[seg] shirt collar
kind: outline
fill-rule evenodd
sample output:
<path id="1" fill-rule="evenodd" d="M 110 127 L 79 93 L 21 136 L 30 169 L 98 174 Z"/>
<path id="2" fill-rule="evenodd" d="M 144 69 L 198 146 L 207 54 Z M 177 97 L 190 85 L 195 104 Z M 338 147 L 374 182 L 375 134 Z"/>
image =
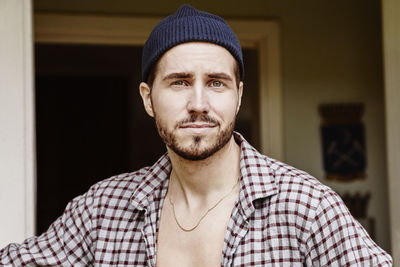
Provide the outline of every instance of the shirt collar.
<path id="1" fill-rule="evenodd" d="M 150 204 L 154 204 L 154 201 L 159 198 L 164 198 L 165 196 L 160 195 L 162 188 L 168 186 L 168 180 L 172 167 L 168 154 L 166 153 L 152 166 L 144 169 L 144 173 L 140 182 L 134 191 L 131 197 L 131 204 L 140 210 L 144 210 L 151 206 Z"/>
<path id="2" fill-rule="evenodd" d="M 269 168 L 270 162 L 266 156 L 262 155 L 245 140 L 243 136 L 236 132 L 233 133 L 236 141 L 240 146 L 241 151 L 240 160 L 240 185 L 239 202 L 245 217 L 248 218 L 254 210 L 253 202 L 258 199 L 265 198 L 277 193 L 277 188 L 274 177 L 274 170 Z M 153 166 L 146 168 L 142 180 L 136 188 L 131 197 L 131 202 L 138 210 L 143 210 L 152 205 L 157 198 L 158 202 L 166 196 L 159 194 L 163 188 L 168 186 L 168 182 L 164 183 L 168 180 L 172 167 L 168 154 L 166 152 Z"/>
<path id="3" fill-rule="evenodd" d="M 235 132 L 234 135 L 235 139 L 240 145 L 241 152 L 240 161 L 240 168 L 241 178 L 240 185 L 241 187 L 239 195 L 239 201 L 244 215 L 247 219 L 252 214 L 255 208 L 253 204 L 255 200 L 269 197 L 279 192 L 275 183 L 275 171 L 268 166 L 271 166 L 270 160 L 265 156 L 261 154 L 244 139 L 243 136 Z"/>

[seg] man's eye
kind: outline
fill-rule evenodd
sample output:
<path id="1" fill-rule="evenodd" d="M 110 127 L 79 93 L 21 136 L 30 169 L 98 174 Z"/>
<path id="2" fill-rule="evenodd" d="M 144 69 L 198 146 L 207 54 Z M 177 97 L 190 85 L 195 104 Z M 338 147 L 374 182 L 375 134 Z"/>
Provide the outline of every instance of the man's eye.
<path id="1" fill-rule="evenodd" d="M 173 85 L 180 86 L 184 86 L 185 84 L 186 83 L 182 80 L 178 80 L 176 81 L 175 81 L 171 84 Z"/>
<path id="2" fill-rule="evenodd" d="M 219 81 L 212 81 L 211 84 L 212 87 L 218 87 L 216 88 L 221 87 L 223 86 L 223 83 Z"/>

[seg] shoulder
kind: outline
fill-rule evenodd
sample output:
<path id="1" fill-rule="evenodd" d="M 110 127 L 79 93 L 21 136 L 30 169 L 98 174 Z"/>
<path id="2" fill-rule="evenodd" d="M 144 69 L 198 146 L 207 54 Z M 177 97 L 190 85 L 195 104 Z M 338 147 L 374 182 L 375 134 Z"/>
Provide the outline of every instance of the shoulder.
<path id="1" fill-rule="evenodd" d="M 140 185 L 147 173 L 150 167 L 145 167 L 136 171 L 127 173 L 119 174 L 103 180 L 91 186 L 87 194 L 88 194 L 95 198 L 108 199 L 129 199 L 138 186 Z"/>
<path id="2" fill-rule="evenodd" d="M 100 210 L 107 209 L 111 205 L 115 207 L 119 205 L 123 208 L 127 206 L 133 193 L 143 180 L 146 175 L 148 170 L 151 167 L 145 167 L 133 172 L 120 174 L 100 181 L 91 186 L 87 192 L 81 195 L 76 197 L 68 203 L 64 213 L 76 210 L 83 213 L 86 209 L 93 215 Z"/>
<path id="3" fill-rule="evenodd" d="M 300 215 L 311 223 L 313 223 L 317 220 L 320 220 L 322 215 L 326 215 L 330 219 L 334 219 L 339 220 L 343 218 L 351 217 L 350 213 L 339 195 L 332 189 L 328 186 L 323 184 L 317 179 L 308 173 L 273 159 L 267 159 L 270 163 L 270 168 L 274 170 L 275 183 L 278 189 L 278 198 L 282 201 L 288 203 L 287 208 L 293 209 Z"/>
<path id="4" fill-rule="evenodd" d="M 83 195 L 77 198 L 80 203 L 84 202 L 85 206 L 95 209 L 100 209 L 103 213 L 105 209 L 122 209 L 126 210 L 141 206 L 141 210 L 144 203 L 150 199 L 162 189 L 165 181 L 168 178 L 171 167 L 168 155 L 164 154 L 160 159 L 151 166 L 145 167 L 133 172 L 116 175 L 101 181 L 95 184 Z"/>
<path id="5" fill-rule="evenodd" d="M 276 160 L 266 157 L 266 161 L 272 178 L 277 189 L 275 194 L 263 203 L 270 214 L 276 215 L 275 218 L 280 224 L 289 226 L 287 230 L 294 234 L 304 245 L 309 238 L 317 224 L 327 215 L 333 220 L 340 220 L 344 218 L 348 219 L 351 216 L 347 208 L 338 195 L 329 187 L 323 184 L 314 177 L 308 173 Z"/>
<path id="6" fill-rule="evenodd" d="M 267 158 L 268 165 L 273 171 L 278 191 L 273 200 L 279 213 L 283 210 L 284 217 L 289 223 L 289 225 L 295 225 L 297 235 L 302 244 L 303 254 L 306 255 L 306 261 L 310 266 L 321 265 L 338 265 L 342 266 L 347 265 L 368 264 L 368 266 L 383 264 L 385 266 L 391 266 L 391 257 L 375 244 L 360 224 L 355 220 L 338 194 L 328 187 L 306 172 L 297 169 L 293 167 L 275 160 Z"/>
<path id="7" fill-rule="evenodd" d="M 311 221 L 317 209 L 325 195 L 334 194 L 333 190 L 323 184 L 314 177 L 306 172 L 269 157 L 261 154 L 253 147 L 240 135 L 236 133 L 235 136 L 241 147 L 241 174 L 244 179 L 245 189 L 250 201 L 258 200 L 256 202 L 266 208 L 264 211 L 271 209 L 282 218 L 291 219 L 297 219 L 296 216 L 305 221 Z"/>
<path id="8" fill-rule="evenodd" d="M 283 202 L 297 204 L 304 204 L 310 208 L 316 209 L 324 194 L 328 192 L 333 192 L 329 187 L 324 185 L 314 177 L 306 172 L 274 159 L 260 153 L 253 147 L 239 134 L 235 132 L 235 137 L 241 148 L 241 176 L 251 178 L 245 183 L 251 194 L 253 194 L 264 191 L 270 191 L 266 194 L 257 194 L 257 198 L 264 198 L 270 196 L 281 203 Z"/>
<path id="9" fill-rule="evenodd" d="M 135 171 L 127 173 L 119 174 L 103 180 L 99 182 L 92 186 L 98 193 L 102 194 L 121 193 L 126 192 L 131 192 L 142 182 L 150 167 L 145 167 Z"/>
<path id="10" fill-rule="evenodd" d="M 280 199 L 285 199 L 287 202 L 306 207 L 307 209 L 311 209 L 315 212 L 325 198 L 338 197 L 336 193 L 329 187 L 323 184 L 317 179 L 308 173 L 274 159 L 266 157 L 266 160 L 268 167 L 273 175 L 275 183 L 278 189 L 278 194 Z"/>

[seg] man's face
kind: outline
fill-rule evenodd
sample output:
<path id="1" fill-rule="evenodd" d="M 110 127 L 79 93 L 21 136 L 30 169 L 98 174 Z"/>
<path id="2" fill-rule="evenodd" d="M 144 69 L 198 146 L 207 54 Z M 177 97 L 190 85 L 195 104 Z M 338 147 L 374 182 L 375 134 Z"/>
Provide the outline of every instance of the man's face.
<path id="1" fill-rule="evenodd" d="M 155 118 L 158 131 L 162 139 L 169 148 L 182 157 L 189 160 L 199 160 L 207 158 L 223 147 L 232 137 L 236 115 L 239 109 L 243 86 L 241 82 L 237 85 L 235 74 L 236 61 L 229 51 L 222 47 L 211 43 L 191 42 L 176 46 L 166 52 L 158 62 L 156 74 L 151 90 L 145 82 L 141 84 L 140 89 L 146 110 L 150 116 Z"/>

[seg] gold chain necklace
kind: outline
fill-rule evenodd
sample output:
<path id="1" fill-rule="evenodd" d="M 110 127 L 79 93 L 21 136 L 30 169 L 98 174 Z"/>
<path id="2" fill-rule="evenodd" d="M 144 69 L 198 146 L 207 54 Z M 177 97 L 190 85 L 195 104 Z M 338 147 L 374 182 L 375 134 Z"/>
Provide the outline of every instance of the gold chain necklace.
<path id="1" fill-rule="evenodd" d="M 179 228 L 185 232 L 190 232 L 196 229 L 204 218 L 208 215 L 208 213 L 218 206 L 223 200 L 231 194 L 236 186 L 237 185 L 239 184 L 240 179 L 238 179 L 238 180 L 233 186 L 231 190 L 219 200 L 202 215 L 199 220 L 193 227 L 188 229 L 183 227 L 179 222 L 176 215 L 174 204 L 171 198 L 171 194 L 169 194 L 169 203 L 171 204 L 175 221 Z M 171 176 L 170 183 L 170 187 L 172 184 L 172 178 Z"/>

